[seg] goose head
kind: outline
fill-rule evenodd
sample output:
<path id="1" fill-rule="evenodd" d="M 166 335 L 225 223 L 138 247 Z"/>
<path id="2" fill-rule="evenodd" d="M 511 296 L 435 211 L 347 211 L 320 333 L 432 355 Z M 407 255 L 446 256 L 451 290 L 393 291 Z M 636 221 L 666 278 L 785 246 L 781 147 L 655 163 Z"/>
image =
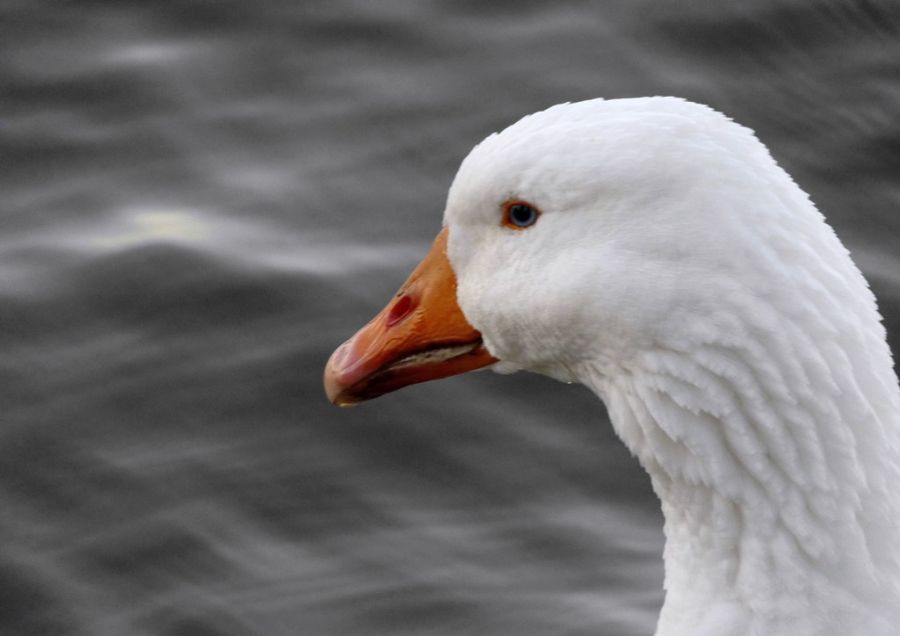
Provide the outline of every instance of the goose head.
<path id="1" fill-rule="evenodd" d="M 465 159 L 449 191 L 444 223 L 449 231 L 449 256 L 458 280 L 458 300 L 464 314 L 483 335 L 486 348 L 502 361 L 501 369 L 531 369 L 568 381 L 577 381 L 586 362 L 609 373 L 638 352 L 688 329 L 689 316 L 717 305 L 716 273 L 732 269 L 736 252 L 744 250 L 752 232 L 736 232 L 728 203 L 715 199 L 715 191 L 736 166 L 731 148 L 720 146 L 721 130 L 725 128 L 732 146 L 746 145 L 747 131 L 709 109 L 674 99 L 600 101 L 564 104 L 526 118 L 482 142 Z M 521 205 L 535 212 L 522 223 L 508 218 L 510 211 L 522 213 Z"/>
<path id="2" fill-rule="evenodd" d="M 769 281 L 757 271 L 761 244 L 777 219 L 763 206 L 747 209 L 746 201 L 779 187 L 768 170 L 775 163 L 751 132 L 707 107 L 674 98 L 646 98 L 562 104 L 524 118 L 481 142 L 465 158 L 450 188 L 444 215 L 444 228 L 427 258 L 380 315 L 335 352 L 326 369 L 326 389 L 331 399 L 345 405 L 410 384 L 494 364 L 497 371 L 532 370 L 566 381 L 586 381 L 585 373 L 613 375 L 643 350 L 704 337 L 705 322 L 736 322 L 735 307 L 723 308 L 723 299 L 734 286 L 766 287 Z"/>

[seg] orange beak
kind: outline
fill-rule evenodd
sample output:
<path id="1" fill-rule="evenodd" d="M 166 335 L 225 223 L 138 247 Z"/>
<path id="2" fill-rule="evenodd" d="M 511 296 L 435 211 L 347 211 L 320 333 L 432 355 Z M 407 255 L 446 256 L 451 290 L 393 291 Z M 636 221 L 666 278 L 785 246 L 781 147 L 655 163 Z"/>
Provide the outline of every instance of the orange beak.
<path id="1" fill-rule="evenodd" d="M 387 307 L 352 337 L 335 350 L 328 361 L 324 373 L 325 391 L 329 400 L 337 406 L 350 406 L 409 385 L 459 374 L 489 365 L 497 361 L 483 346 L 481 334 L 469 324 L 458 305 L 456 295 L 456 279 L 446 253 L 448 231 L 445 227 L 436 238 L 429 253 L 413 272 Z"/>

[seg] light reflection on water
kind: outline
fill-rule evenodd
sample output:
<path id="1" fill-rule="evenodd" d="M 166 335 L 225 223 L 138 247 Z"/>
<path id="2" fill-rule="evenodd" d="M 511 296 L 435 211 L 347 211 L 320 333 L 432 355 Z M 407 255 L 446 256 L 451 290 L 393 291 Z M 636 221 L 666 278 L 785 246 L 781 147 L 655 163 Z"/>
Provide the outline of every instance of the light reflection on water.
<path id="1" fill-rule="evenodd" d="M 1 630 L 5 633 L 140 634 L 650 634 L 662 596 L 660 515 L 646 478 L 611 432 L 601 406 L 587 391 L 531 376 L 482 373 L 410 389 L 350 412 L 325 404 L 319 375 L 330 350 L 382 306 L 437 232 L 447 187 L 461 158 L 481 137 L 523 115 L 556 102 L 602 96 L 674 94 L 709 103 L 752 127 L 827 214 L 871 280 L 895 343 L 900 327 L 899 225 L 898 10 L 887 3 L 756 3 L 752 7 L 679 3 L 677 12 L 646 2 L 541 5 L 462 3 L 205 3 L 183 0 L 174 3 L 6 4 L 0 62 L 3 89 L 0 262 L 2 421 L 0 452 Z"/>

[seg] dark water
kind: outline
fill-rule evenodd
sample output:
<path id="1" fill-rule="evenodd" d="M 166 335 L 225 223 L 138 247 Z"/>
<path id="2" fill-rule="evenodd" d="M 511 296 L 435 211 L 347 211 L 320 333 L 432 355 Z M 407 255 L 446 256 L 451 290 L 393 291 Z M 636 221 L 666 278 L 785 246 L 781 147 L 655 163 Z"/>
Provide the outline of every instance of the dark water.
<path id="1" fill-rule="evenodd" d="M 873 284 L 897 350 L 900 334 L 900 4 L 887 2 L 654 3 L 388 2 L 49 2 L 4 0 L 0 6 L 0 632 L 4 634 L 166 635 L 533 634 L 650 634 L 662 599 L 661 518 L 644 474 L 613 436 L 601 405 L 585 390 L 533 376 L 482 373 L 406 390 L 352 411 L 332 409 L 321 394 L 320 369 L 331 350 L 382 306 L 438 230 L 445 192 L 459 162 L 474 142 L 525 113 L 565 100 L 671 93 L 711 104 L 753 128 L 827 214 Z"/>

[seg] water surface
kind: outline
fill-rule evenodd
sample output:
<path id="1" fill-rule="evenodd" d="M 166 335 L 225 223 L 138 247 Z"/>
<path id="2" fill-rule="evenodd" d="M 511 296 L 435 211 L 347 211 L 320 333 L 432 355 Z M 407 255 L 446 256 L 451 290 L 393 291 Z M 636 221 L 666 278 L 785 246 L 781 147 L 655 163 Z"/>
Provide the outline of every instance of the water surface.
<path id="1" fill-rule="evenodd" d="M 601 404 L 585 390 L 535 376 L 482 373 L 409 389 L 352 411 L 332 409 L 321 394 L 321 368 L 330 351 L 381 307 L 438 232 L 447 187 L 466 152 L 485 135 L 551 103 L 597 97 L 673 94 L 710 104 L 754 129 L 834 224 L 879 296 L 895 350 L 900 342 L 900 64 L 900 6 L 889 2 L 652 3 L 388 2 L 44 2 L 6 0 L 0 9 L 0 517 L 0 632 L 11 634 L 162 635 L 651 634 L 662 598 L 661 515 L 645 474 L 614 437 Z"/>

